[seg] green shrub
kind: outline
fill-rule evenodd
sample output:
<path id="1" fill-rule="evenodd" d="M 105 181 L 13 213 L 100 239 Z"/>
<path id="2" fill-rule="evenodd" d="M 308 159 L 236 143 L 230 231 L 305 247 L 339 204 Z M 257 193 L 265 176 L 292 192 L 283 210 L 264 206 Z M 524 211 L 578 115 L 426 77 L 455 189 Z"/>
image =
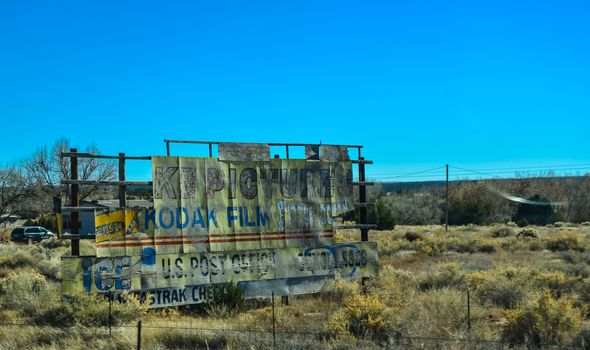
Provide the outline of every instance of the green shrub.
<path id="1" fill-rule="evenodd" d="M 404 238 L 410 242 L 412 242 L 418 240 L 423 240 L 423 237 L 418 233 L 411 231 L 409 231 L 405 233 Z"/>
<path id="2" fill-rule="evenodd" d="M 390 230 L 395 228 L 395 221 L 394 216 L 392 211 L 383 198 L 379 198 L 379 199 L 375 201 L 374 205 L 369 207 L 368 214 L 368 218 L 369 222 L 377 225 L 377 230 Z"/>
<path id="3" fill-rule="evenodd" d="M 522 308 L 507 311 L 506 316 L 507 322 L 503 329 L 502 333 L 503 339 L 513 345 L 526 344 L 535 348 L 541 348 L 547 345 L 554 344 L 563 344 L 571 341 L 573 337 L 580 328 L 582 317 L 581 311 L 574 308 L 573 303 L 570 299 L 562 298 L 555 298 L 549 289 L 542 292 L 537 294 L 534 299 Z"/>
<path id="4" fill-rule="evenodd" d="M 222 317 L 229 316 L 244 310 L 245 301 L 244 290 L 233 282 L 227 282 L 221 286 L 217 286 L 211 289 L 210 299 L 209 300 L 205 307 L 206 312 L 211 315 Z"/>

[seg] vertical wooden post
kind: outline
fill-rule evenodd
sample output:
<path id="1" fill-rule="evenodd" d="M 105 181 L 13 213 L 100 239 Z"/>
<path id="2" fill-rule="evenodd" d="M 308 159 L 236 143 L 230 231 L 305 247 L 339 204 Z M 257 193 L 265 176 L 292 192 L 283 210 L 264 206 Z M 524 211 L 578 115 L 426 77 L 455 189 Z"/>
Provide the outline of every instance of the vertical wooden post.
<path id="1" fill-rule="evenodd" d="M 110 293 L 108 294 L 109 302 L 109 315 L 108 324 L 109 332 L 109 336 L 112 340 L 112 309 L 113 297 L 112 293 Z"/>
<path id="2" fill-rule="evenodd" d="M 137 350 L 141 350 L 141 337 L 142 321 L 140 320 L 138 321 L 137 330 Z"/>
<path id="3" fill-rule="evenodd" d="M 289 159 L 289 146 L 287 145 L 285 146 L 286 150 L 286 159 Z"/>
<path id="4" fill-rule="evenodd" d="M 364 157 L 359 157 L 358 171 L 359 171 L 358 178 L 359 176 L 359 200 L 360 206 L 359 210 L 361 229 L 360 227 L 361 235 L 361 241 L 368 241 L 368 232 L 367 223 L 368 219 L 366 202 L 367 202 L 366 194 L 365 177 L 365 168 Z"/>
<path id="5" fill-rule="evenodd" d="M 71 240 L 71 256 L 80 256 L 80 240 L 79 236 L 80 232 L 79 227 L 79 212 L 76 208 L 70 212 L 70 216 L 71 234 L 74 236 Z M 79 184 L 71 184 L 71 189 L 70 206 L 75 207 L 79 206 Z M 78 180 L 78 157 L 72 156 L 70 159 L 70 169 L 71 173 L 70 176 L 71 180 Z M 77 153 L 77 148 L 71 148 L 70 151 L 72 153 Z"/>
<path id="6" fill-rule="evenodd" d="M 448 209 L 449 203 L 449 167 L 447 163 L 446 165 L 446 178 L 445 185 L 446 189 L 445 194 L 445 230 L 447 233 L 448 229 L 448 217 L 449 207 Z"/>
<path id="7" fill-rule="evenodd" d="M 275 294 L 276 293 L 272 292 L 272 326 L 273 344 L 273 349 L 277 348 L 276 347 L 276 341 L 275 318 Z"/>
<path id="8" fill-rule="evenodd" d="M 213 144 L 209 143 L 209 157 L 212 158 L 213 154 L 212 145 Z"/>
<path id="9" fill-rule="evenodd" d="M 166 141 L 166 148 L 167 156 L 170 156 L 170 143 Z"/>
<path id="10" fill-rule="evenodd" d="M 125 153 L 119 153 L 119 181 L 125 181 Z M 119 207 L 121 208 L 125 208 L 126 206 L 126 185 L 120 183 L 119 188 Z"/>

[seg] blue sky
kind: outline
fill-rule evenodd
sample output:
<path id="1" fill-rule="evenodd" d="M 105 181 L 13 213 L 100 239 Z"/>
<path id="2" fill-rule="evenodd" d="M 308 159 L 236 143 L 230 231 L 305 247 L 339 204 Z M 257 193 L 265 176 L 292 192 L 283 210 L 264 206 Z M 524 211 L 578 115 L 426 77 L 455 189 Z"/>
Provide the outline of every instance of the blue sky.
<path id="1" fill-rule="evenodd" d="M 589 117 L 590 113 L 590 4 L 583 1 L 289 1 L 183 1 L 21 1 L 0 3 L 0 117 L 4 131 L 0 140 L 0 165 L 24 159 L 40 146 L 52 144 L 58 137 L 66 137 L 79 146 L 95 143 L 103 153 L 139 155 L 165 154 L 164 138 L 267 142 L 291 142 L 364 144 L 366 157 L 376 161 L 368 170 L 370 175 L 386 177 L 451 164 L 474 170 L 534 166 L 590 165 Z M 149 175 L 149 166 L 129 166 L 129 177 L 137 180 Z M 200 148 L 176 147 L 177 152 L 203 154 Z"/>

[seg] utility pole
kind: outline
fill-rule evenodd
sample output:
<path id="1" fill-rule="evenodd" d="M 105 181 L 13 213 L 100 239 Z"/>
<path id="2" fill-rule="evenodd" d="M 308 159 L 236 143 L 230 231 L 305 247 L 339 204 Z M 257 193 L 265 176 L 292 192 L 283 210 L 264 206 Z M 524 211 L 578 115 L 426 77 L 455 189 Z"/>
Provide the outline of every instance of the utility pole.
<path id="1" fill-rule="evenodd" d="M 445 188 L 446 188 L 445 195 L 445 231 L 448 232 L 448 226 L 449 198 L 449 166 L 447 163 L 445 167 L 446 171 L 446 175 Z"/>

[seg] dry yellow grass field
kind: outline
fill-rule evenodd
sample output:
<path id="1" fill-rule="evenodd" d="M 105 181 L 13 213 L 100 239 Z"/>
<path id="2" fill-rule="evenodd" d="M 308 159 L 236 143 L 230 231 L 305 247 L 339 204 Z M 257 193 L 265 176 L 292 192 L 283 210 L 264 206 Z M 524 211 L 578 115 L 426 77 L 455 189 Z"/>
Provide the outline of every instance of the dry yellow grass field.
<path id="1" fill-rule="evenodd" d="M 275 347 L 287 349 L 419 348 L 486 349 L 511 345 L 515 347 L 564 345 L 587 347 L 590 336 L 587 319 L 590 302 L 590 226 L 559 224 L 550 227 L 474 226 L 450 227 L 447 233 L 442 226 L 401 226 L 391 231 L 370 231 L 370 239 L 379 243 L 380 275 L 369 280 L 363 291 L 358 281 L 335 280 L 325 292 L 314 295 L 291 297 L 287 306 L 275 301 Z M 48 241 L 29 246 L 3 241 L 0 248 L 0 349 L 63 349 L 136 349 L 137 321 L 142 320 L 142 349 L 273 349 L 272 325 L 272 308 L 269 300 L 248 301 L 243 311 L 233 312 L 223 306 L 151 310 L 133 301 L 126 304 L 114 303 L 112 335 L 108 332 L 108 302 L 103 298 L 81 295 L 63 299 L 60 293 L 60 256 L 69 252 L 68 242 Z M 360 233 L 354 230 L 337 231 L 338 241 L 354 241 L 359 239 Z M 92 254 L 92 242 L 82 242 L 83 253 Z"/>

